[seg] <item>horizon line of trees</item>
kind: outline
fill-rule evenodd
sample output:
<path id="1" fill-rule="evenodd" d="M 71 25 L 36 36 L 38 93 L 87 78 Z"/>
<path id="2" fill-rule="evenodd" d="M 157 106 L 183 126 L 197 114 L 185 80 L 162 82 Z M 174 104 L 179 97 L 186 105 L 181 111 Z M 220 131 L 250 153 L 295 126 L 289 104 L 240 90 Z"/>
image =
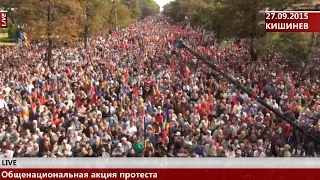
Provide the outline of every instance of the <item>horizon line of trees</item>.
<path id="1" fill-rule="evenodd" d="M 54 45 L 60 43 L 71 44 L 78 41 L 79 37 L 83 39 L 84 48 L 87 48 L 88 42 L 88 38 L 108 32 L 112 32 L 120 28 L 126 27 L 134 21 L 146 18 L 160 13 L 160 6 L 153 0 L 0 0 L 1 6 L 9 11 L 9 16 L 13 25 L 24 25 L 23 31 L 25 31 L 28 35 L 30 40 L 47 40 L 47 61 L 49 66 L 52 65 L 52 52 Z M 14 12 L 10 10 L 14 8 Z"/>
<path id="2" fill-rule="evenodd" d="M 235 38 L 245 38 L 250 40 L 250 53 L 252 62 L 262 59 L 267 59 L 276 54 L 281 54 L 284 61 L 288 61 L 292 68 L 298 68 L 306 66 L 314 59 L 314 53 L 319 51 L 320 40 L 319 33 L 264 33 L 264 9 L 281 11 L 296 8 L 297 8 L 296 4 L 311 4 L 311 0 L 174 0 L 164 6 L 162 14 L 170 18 L 176 22 L 184 22 L 186 18 L 192 27 L 202 28 L 214 32 L 215 36 L 219 42 Z"/>

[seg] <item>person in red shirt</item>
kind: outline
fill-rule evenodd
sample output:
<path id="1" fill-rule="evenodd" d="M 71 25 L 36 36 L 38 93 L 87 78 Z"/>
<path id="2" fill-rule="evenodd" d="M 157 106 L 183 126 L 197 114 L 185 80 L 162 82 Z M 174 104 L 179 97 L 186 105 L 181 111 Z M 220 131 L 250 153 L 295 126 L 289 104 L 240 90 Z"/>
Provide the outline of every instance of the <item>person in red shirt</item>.
<path id="1" fill-rule="evenodd" d="M 159 123 L 163 122 L 163 118 L 164 119 L 162 115 L 159 113 L 158 113 L 155 118 L 155 120 L 158 124 Z"/>
<path id="2" fill-rule="evenodd" d="M 281 126 L 282 128 L 283 139 L 284 138 L 286 141 L 289 137 L 291 132 L 291 128 L 290 124 L 286 123 L 288 122 L 283 121 Z"/>
<path id="3" fill-rule="evenodd" d="M 53 124 L 57 125 L 61 122 L 61 118 L 60 120 L 58 112 L 56 112 L 53 118 Z"/>
<path id="4" fill-rule="evenodd" d="M 197 105 L 196 108 L 197 113 L 199 114 L 203 114 L 204 112 L 204 110 L 201 106 Z"/>

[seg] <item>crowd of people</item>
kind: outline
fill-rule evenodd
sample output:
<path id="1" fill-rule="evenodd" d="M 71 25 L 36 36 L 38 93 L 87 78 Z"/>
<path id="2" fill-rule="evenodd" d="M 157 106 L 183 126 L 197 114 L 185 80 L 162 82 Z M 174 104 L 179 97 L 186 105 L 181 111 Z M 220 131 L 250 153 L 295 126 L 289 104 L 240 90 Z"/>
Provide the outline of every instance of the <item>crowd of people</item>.
<path id="1" fill-rule="evenodd" d="M 165 18 L 157 17 L 144 20 L 131 25 L 123 30 L 90 39 L 87 49 L 83 49 L 80 43 L 77 48 L 55 47 L 52 67 L 47 65 L 45 44 L 33 43 L 30 48 L 8 47 L 0 49 L 0 56 L 2 63 L 0 74 L 0 127 L 1 157 L 302 157 L 307 156 L 303 141 L 292 147 L 292 126 L 276 117 L 273 113 L 243 91 L 215 73 L 189 52 L 175 47 L 175 40 L 181 38 L 195 49 L 208 57 L 228 74 L 232 75 L 275 109 L 283 113 L 288 112 L 294 117 L 292 121 L 304 129 L 310 127 L 316 132 L 320 132 L 318 121 L 320 107 L 319 82 L 318 78 L 307 75 L 301 80 L 299 73 L 284 65 L 275 65 L 277 61 L 276 55 L 270 62 L 259 61 L 255 63 L 251 62 L 247 41 L 242 39 L 222 47 L 217 44 L 214 39 L 206 37 L 201 30 L 196 30 L 177 24 L 169 23 Z"/>

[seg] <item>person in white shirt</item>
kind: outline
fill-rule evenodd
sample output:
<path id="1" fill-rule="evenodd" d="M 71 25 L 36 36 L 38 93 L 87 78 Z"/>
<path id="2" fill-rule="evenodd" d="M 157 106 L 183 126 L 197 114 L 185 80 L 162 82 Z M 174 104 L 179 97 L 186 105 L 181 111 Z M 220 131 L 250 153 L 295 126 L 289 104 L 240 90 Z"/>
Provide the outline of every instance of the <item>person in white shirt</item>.
<path id="1" fill-rule="evenodd" d="M 236 105 L 234 105 L 232 112 L 232 114 L 236 115 L 240 113 L 242 109 L 242 107 L 239 101 Z"/>
<path id="2" fill-rule="evenodd" d="M 0 93 L 0 109 L 8 109 L 7 103 L 4 99 L 4 96 L 3 98 L 1 91 Z"/>
<path id="3" fill-rule="evenodd" d="M 68 92 L 70 94 L 66 95 L 68 96 L 68 100 L 74 100 L 76 97 L 74 93 L 73 93 L 71 89 L 69 89 Z"/>
<path id="4" fill-rule="evenodd" d="M 14 151 L 8 149 L 4 149 L 6 150 L 2 150 L 4 151 L 0 153 L 0 157 L 3 158 L 12 158 L 14 153 Z"/>
<path id="5" fill-rule="evenodd" d="M 38 155 L 39 151 L 39 146 L 36 142 L 35 144 L 34 142 L 33 147 L 30 148 L 28 152 L 28 154 L 32 157 L 36 157 Z"/>
<path id="6" fill-rule="evenodd" d="M 306 155 L 304 150 L 303 149 L 301 144 L 298 144 L 296 148 L 294 150 L 293 148 L 292 155 L 294 157 L 305 157 Z"/>
<path id="7" fill-rule="evenodd" d="M 151 124 L 152 120 L 152 116 L 150 114 L 146 114 L 145 118 L 144 116 L 145 120 L 146 125 L 147 124 Z"/>
<path id="8" fill-rule="evenodd" d="M 305 116 L 312 117 L 312 113 L 308 106 L 306 106 L 302 108 L 299 113 L 300 116 Z"/>
<path id="9" fill-rule="evenodd" d="M 236 153 L 235 155 L 235 151 L 232 150 L 228 150 L 226 154 L 227 157 L 235 157 Z"/>
<path id="10" fill-rule="evenodd" d="M 191 123 L 194 124 L 195 124 L 195 123 L 200 121 L 200 115 L 195 111 L 193 114 L 192 112 L 190 116 L 191 118 Z"/>
<path id="11" fill-rule="evenodd" d="M 216 143 L 212 140 L 207 144 L 205 145 L 204 150 L 203 152 L 205 157 L 213 157 L 217 156 L 217 150 L 215 144 Z"/>
<path id="12" fill-rule="evenodd" d="M 14 151 L 10 150 L 8 144 L 5 142 L 3 142 L 2 145 L 3 148 L 1 149 L 0 158 L 12 158 L 14 154 Z"/>
<path id="13" fill-rule="evenodd" d="M 5 127 L 0 127 L 0 140 L 1 142 L 6 133 L 4 130 Z"/>
<path id="14" fill-rule="evenodd" d="M 236 138 L 236 141 L 235 139 L 232 145 L 231 145 L 233 150 L 235 150 L 235 151 L 240 148 L 239 142 Z"/>
<path id="15" fill-rule="evenodd" d="M 277 100 L 272 100 L 272 106 L 274 109 L 278 109 L 279 107 L 279 106 L 276 101 Z"/>
<path id="16" fill-rule="evenodd" d="M 118 157 L 123 155 L 124 151 L 124 149 L 122 147 L 122 143 L 118 143 L 116 148 L 114 150 L 113 148 L 112 155 L 114 157 Z"/>
<path id="17" fill-rule="evenodd" d="M 282 153 L 284 157 L 292 157 L 292 155 L 290 151 L 290 145 L 286 144 L 283 149 L 283 152 Z"/>
<path id="18" fill-rule="evenodd" d="M 116 112 L 116 108 L 113 106 L 112 105 L 112 104 L 110 104 L 110 110 L 109 108 L 110 114 L 114 115 L 113 114 Z"/>
<path id="19" fill-rule="evenodd" d="M 272 101 L 273 102 L 272 96 L 270 96 L 267 100 L 266 98 L 266 103 L 271 106 L 273 105 Z"/>
<path id="20" fill-rule="evenodd" d="M 11 89 L 7 83 L 3 89 L 4 92 L 7 97 L 10 93 L 11 91 Z"/>
<path id="21" fill-rule="evenodd" d="M 29 93 L 31 93 L 34 88 L 35 88 L 33 84 L 32 83 L 31 81 L 30 83 L 27 87 L 28 94 Z"/>
<path id="22" fill-rule="evenodd" d="M 260 147 L 257 149 L 258 150 L 254 152 L 254 157 L 266 157 L 265 152 L 264 154 L 263 149 L 264 148 Z"/>
<path id="23" fill-rule="evenodd" d="M 123 137 L 121 140 L 122 144 L 122 148 L 126 154 L 132 147 L 132 143 L 131 142 L 126 139 L 128 138 Z"/>
<path id="24" fill-rule="evenodd" d="M 68 155 L 71 156 L 72 155 L 71 146 L 70 144 L 67 144 L 67 140 L 66 139 L 62 141 L 62 145 L 60 146 L 59 147 L 58 154 L 59 152 L 59 154 L 63 152 L 63 150 L 67 151 Z"/>
<path id="25" fill-rule="evenodd" d="M 128 135 L 132 136 L 136 134 L 137 132 L 137 128 L 133 123 L 133 121 L 130 121 L 129 126 L 127 126 L 126 131 Z"/>

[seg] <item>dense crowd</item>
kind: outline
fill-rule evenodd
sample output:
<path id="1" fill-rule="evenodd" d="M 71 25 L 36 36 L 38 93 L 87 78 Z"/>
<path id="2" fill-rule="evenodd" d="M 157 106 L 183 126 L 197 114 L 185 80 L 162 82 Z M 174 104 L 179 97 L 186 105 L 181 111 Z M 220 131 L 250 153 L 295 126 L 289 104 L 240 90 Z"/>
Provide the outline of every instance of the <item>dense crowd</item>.
<path id="1" fill-rule="evenodd" d="M 232 75 L 275 109 L 283 113 L 288 111 L 294 117 L 293 121 L 301 127 L 306 128 L 312 125 L 315 132 L 320 132 L 318 121 L 320 106 L 320 97 L 318 93 L 319 82 L 318 77 L 304 76 L 284 65 L 277 64 L 277 55 L 269 61 L 250 62 L 248 43 L 245 39 L 229 42 L 224 46 L 218 45 L 213 38 L 208 38 L 201 31 L 170 23 L 162 18 L 153 18 L 136 23 L 120 31 L 90 39 L 88 47 L 85 51 L 80 43 L 76 49 L 60 46 L 54 48 L 54 65 L 47 67 L 45 44 L 33 43 L 31 48 L 7 47 L 0 50 L 2 65 L 0 73 L 0 125 L 1 157 L 215 157 L 299 157 L 306 156 L 303 142 L 291 148 L 292 140 L 291 126 L 277 117 L 247 94 L 218 75 L 187 51 L 176 48 L 174 42 L 181 37 L 194 48 L 207 56 L 228 74 Z"/>

